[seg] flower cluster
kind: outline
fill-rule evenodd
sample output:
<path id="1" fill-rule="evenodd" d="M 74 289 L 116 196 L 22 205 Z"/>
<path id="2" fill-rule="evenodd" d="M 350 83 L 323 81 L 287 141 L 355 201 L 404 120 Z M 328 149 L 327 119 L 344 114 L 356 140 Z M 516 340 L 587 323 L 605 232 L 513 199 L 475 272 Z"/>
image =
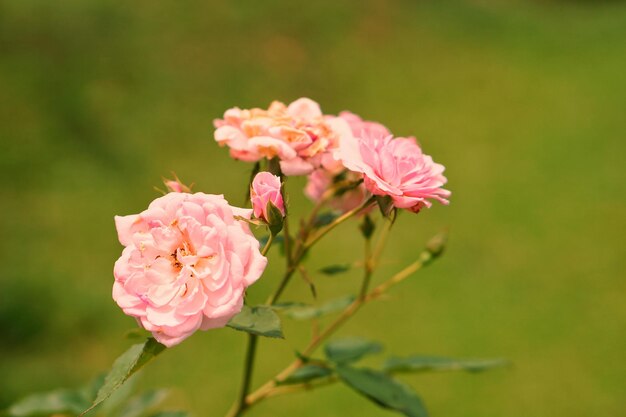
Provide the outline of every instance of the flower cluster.
<path id="1" fill-rule="evenodd" d="M 275 100 L 266 111 L 259 108 L 248 109 L 232 108 L 224 113 L 223 119 L 215 120 L 215 139 L 219 144 L 229 146 L 231 157 L 245 161 L 258 161 L 265 158 L 279 158 L 282 172 L 287 175 L 298 175 L 309 174 L 316 168 L 336 169 L 341 167 L 332 154 L 337 149 L 343 137 L 350 136 L 350 126 L 343 118 L 323 115 L 318 103 L 306 98 L 301 98 L 287 105 Z"/>
<path id="2" fill-rule="evenodd" d="M 347 181 L 355 184 L 331 196 L 330 203 L 336 210 L 347 211 L 358 206 L 370 194 L 390 197 L 395 207 L 417 212 L 424 207 L 430 207 L 433 199 L 447 205 L 450 192 L 441 188 L 446 182 L 443 165 L 435 163 L 430 156 L 424 154 L 414 138 L 394 138 L 389 129 L 380 123 L 364 120 L 355 114 L 345 111 L 336 116 L 323 114 L 318 104 L 307 98 L 300 98 L 287 106 L 277 101 L 273 102 L 267 110 L 233 108 L 226 111 L 223 119 L 215 120 L 215 139 L 219 144 L 229 146 L 232 158 L 248 161 L 278 158 L 283 175 L 309 175 L 305 193 L 311 200 L 318 202 Z"/>
<path id="3" fill-rule="evenodd" d="M 175 345 L 196 331 L 225 326 L 242 308 L 246 288 L 258 279 L 268 263 L 249 227 L 249 223 L 265 225 L 270 233 L 269 243 L 283 229 L 287 208 L 283 196 L 281 175 L 308 175 L 308 181 L 304 191 L 309 199 L 342 212 L 366 212 L 371 206 L 373 196 L 381 196 L 397 208 L 417 212 L 435 200 L 447 205 L 450 192 L 442 188 L 446 181 L 443 167 L 424 154 L 414 138 L 395 138 L 383 124 L 362 119 L 349 111 L 335 116 L 323 114 L 318 104 L 308 98 L 301 98 L 287 105 L 274 101 L 267 110 L 233 108 L 226 111 L 223 118 L 215 121 L 215 138 L 218 143 L 229 147 L 232 157 L 246 161 L 279 160 L 279 175 L 265 171 L 258 173 L 250 184 L 250 209 L 233 207 L 220 195 L 194 193 L 177 178 L 164 181 L 169 193 L 153 201 L 146 210 L 136 215 L 115 217 L 120 242 L 125 248 L 114 269 L 113 298 L 126 314 L 132 316 L 160 342 L 167 346 Z"/>

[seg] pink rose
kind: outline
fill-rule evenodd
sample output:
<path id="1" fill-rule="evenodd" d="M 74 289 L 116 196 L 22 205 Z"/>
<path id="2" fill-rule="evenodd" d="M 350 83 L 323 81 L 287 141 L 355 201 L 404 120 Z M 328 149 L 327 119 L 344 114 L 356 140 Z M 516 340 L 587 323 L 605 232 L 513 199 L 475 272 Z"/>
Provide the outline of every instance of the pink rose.
<path id="1" fill-rule="evenodd" d="M 348 169 L 363 174 L 365 187 L 373 194 L 390 196 L 395 206 L 417 212 L 424 206 L 431 207 L 431 202 L 427 199 L 435 199 L 444 204 L 449 204 L 450 191 L 440 188 L 448 181 L 442 174 L 445 168 L 440 164 L 435 163 L 430 156 L 423 154 L 414 138 L 398 138 L 394 139 L 390 136 L 374 135 L 365 135 L 360 139 L 355 138 L 343 141 L 339 152 L 341 160 Z"/>
<path id="2" fill-rule="evenodd" d="M 268 211 L 268 203 L 272 203 L 280 212 L 284 217 L 285 213 L 284 202 L 281 193 L 281 182 L 279 177 L 274 175 L 269 172 L 259 172 L 254 178 L 251 185 L 251 193 L 250 193 L 254 216 L 267 222 L 270 223 L 270 217 Z"/>
<path id="3" fill-rule="evenodd" d="M 354 136 L 359 138 L 366 135 L 381 136 L 387 136 L 391 134 L 389 130 L 383 125 L 377 122 L 363 120 L 361 117 L 348 111 L 344 111 L 339 114 L 339 117 L 345 120 L 349 125 Z"/>
<path id="4" fill-rule="evenodd" d="M 216 128 L 214 136 L 219 145 L 229 147 L 231 157 L 249 162 L 275 158 L 279 159 L 282 172 L 286 175 L 305 175 L 320 167 L 341 166 L 334 154 L 339 145 L 341 138 L 347 135 L 351 136 L 351 130 L 347 121 L 339 117 L 325 116 L 316 102 L 307 98 L 301 98 L 287 105 L 277 101 L 273 102 L 267 110 L 258 108 L 248 109 L 231 108 L 225 112 L 223 118 L 213 121 Z"/>
<path id="5" fill-rule="evenodd" d="M 252 211 L 230 206 L 223 196 L 200 193 L 193 194 L 172 192 L 153 201 L 146 210 L 136 215 L 116 216 L 115 221 L 120 243 L 125 247 L 114 268 L 113 298 L 126 314 L 135 317 L 140 325 L 152 333 L 159 342 L 169 347 L 179 343 L 196 331 L 225 326 L 242 308 L 245 289 L 260 277 L 266 266 L 268 260 L 259 253 L 259 244 L 244 221 L 237 221 L 234 216 L 250 217 Z"/>

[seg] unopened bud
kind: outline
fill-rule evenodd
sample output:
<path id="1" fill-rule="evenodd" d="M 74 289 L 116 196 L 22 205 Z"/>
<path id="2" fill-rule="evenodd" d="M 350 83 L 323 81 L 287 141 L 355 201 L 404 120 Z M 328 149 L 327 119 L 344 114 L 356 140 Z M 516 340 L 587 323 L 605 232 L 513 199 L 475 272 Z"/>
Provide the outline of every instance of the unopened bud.
<path id="1" fill-rule="evenodd" d="M 173 180 L 167 179 L 163 179 L 163 183 L 167 188 L 169 192 L 186 193 L 191 193 L 191 191 L 190 187 L 182 183 L 182 182 L 174 173 L 175 177 Z"/>

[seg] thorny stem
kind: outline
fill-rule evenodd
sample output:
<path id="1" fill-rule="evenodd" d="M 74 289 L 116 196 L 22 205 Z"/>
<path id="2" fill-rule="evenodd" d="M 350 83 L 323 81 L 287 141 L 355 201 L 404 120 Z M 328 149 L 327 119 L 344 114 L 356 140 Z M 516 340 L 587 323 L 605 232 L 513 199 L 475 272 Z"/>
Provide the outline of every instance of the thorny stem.
<path id="1" fill-rule="evenodd" d="M 336 227 L 353 216 L 374 203 L 375 199 L 371 197 L 358 207 L 345 213 L 323 228 L 319 229 L 317 233 L 307 238 L 303 236 L 308 236 L 308 227 L 305 228 L 302 239 L 306 239 L 295 247 L 295 253 L 289 264 L 284 276 L 274 294 L 271 295 L 267 302 L 267 304 L 271 305 L 277 302 L 297 268 L 300 262 L 308 250 L 324 236 Z"/>
<path id="2" fill-rule="evenodd" d="M 292 249 L 287 217 L 284 222 L 285 249 L 287 260 L 287 269 L 277 289 L 268 299 L 266 304 L 271 305 L 277 302 L 307 251 L 324 236 L 336 227 L 351 217 L 360 212 L 375 202 L 374 196 L 367 200 L 360 206 L 343 214 L 325 227 L 320 229 L 313 235 L 309 236 L 318 212 L 321 208 L 334 194 L 323 195 L 323 197 L 313 210 L 307 223 L 303 224 L 296 246 Z M 283 370 L 273 379 L 267 382 L 253 393 L 249 394 L 258 335 L 249 335 L 241 392 L 238 400 L 228 413 L 226 417 L 237 417 L 244 413 L 250 406 L 263 399 L 273 395 L 278 395 L 282 392 L 292 392 L 294 388 L 276 388 L 277 382 L 285 379 L 296 369 L 302 365 L 302 360 L 298 359 Z M 367 238 L 365 245 L 365 273 L 359 297 L 349 306 L 326 328 L 320 332 L 316 332 L 306 348 L 302 351 L 303 356 L 309 356 L 317 349 L 322 342 L 336 331 L 346 321 L 355 314 L 364 303 L 377 297 L 381 286 L 368 294 L 368 288 L 375 264 L 385 242 L 387 229 L 381 236 L 374 252 L 371 251 L 371 242 Z M 412 264 L 410 272 L 403 274 L 406 269 L 392 277 L 390 286 L 400 281 L 420 267 L 414 268 Z M 270 247 L 273 236 L 271 236 L 263 250 L 264 256 Z M 310 384 L 306 384 L 303 389 L 311 389 Z M 383 287 L 383 292 L 389 287 Z"/>
<path id="3" fill-rule="evenodd" d="M 357 312 L 362 305 L 378 298 L 393 286 L 399 283 L 432 261 L 435 257 L 427 250 L 420 255 L 419 259 L 394 275 L 388 280 L 379 285 L 369 292 L 363 297 L 358 298 L 349 306 L 325 329 L 320 334 L 313 338 L 302 352 L 302 356 L 310 356 L 321 344 L 326 339 L 336 331 L 350 318 Z M 290 364 L 273 378 L 251 394 L 246 399 L 246 404 L 250 406 L 262 400 L 275 394 L 276 388 L 279 382 L 284 380 L 303 364 L 302 359 L 297 359 Z"/>

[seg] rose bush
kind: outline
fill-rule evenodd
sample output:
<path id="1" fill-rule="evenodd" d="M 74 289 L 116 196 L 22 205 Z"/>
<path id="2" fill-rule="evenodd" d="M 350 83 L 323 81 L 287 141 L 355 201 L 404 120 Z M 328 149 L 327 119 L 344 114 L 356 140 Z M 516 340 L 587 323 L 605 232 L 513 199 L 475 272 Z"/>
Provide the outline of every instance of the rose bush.
<path id="1" fill-rule="evenodd" d="M 220 145 L 228 146 L 233 158 L 257 163 L 253 169 L 254 176 L 248 185 L 251 209 L 233 207 L 220 195 L 194 193 L 177 178 L 164 181 L 169 193 L 153 201 L 146 210 L 138 214 L 115 217 L 119 240 L 125 247 L 114 268 L 113 298 L 124 311 L 155 336 L 133 346 L 117 360 L 88 411 L 98 406 L 140 368 L 166 348 L 176 345 L 196 331 L 226 326 L 248 334 L 241 389 L 226 417 L 239 417 L 261 400 L 280 395 L 340 382 L 383 407 L 410 416 L 428 415 L 418 395 L 392 376 L 393 372 L 432 369 L 478 370 L 503 365 L 502 361 L 467 361 L 418 355 L 389 358 L 380 370 L 352 366 L 364 356 L 382 351 L 382 343 L 359 338 L 328 340 L 365 305 L 384 296 L 391 289 L 442 255 L 446 234 L 438 234 L 426 244 L 415 260 L 372 288 L 380 258 L 397 216 L 397 208 L 418 212 L 435 200 L 447 205 L 450 192 L 442 188 L 446 181 L 443 167 L 424 154 L 414 138 L 394 138 L 387 127 L 346 111 L 336 116 L 323 114 L 316 102 L 302 97 L 288 105 L 274 101 L 267 110 L 233 108 L 226 111 L 223 119 L 215 120 L 215 138 Z M 291 363 L 264 383 L 253 390 L 253 373 L 259 338 L 284 338 L 281 319 L 315 320 L 310 341 L 299 348 Z M 315 245 L 343 223 L 355 218 L 359 220 L 358 233 L 364 242 L 362 259 L 312 270 L 305 260 Z M 284 273 L 270 277 L 267 285 L 276 284 L 263 304 L 244 304 L 245 291 L 264 272 L 272 243 L 281 248 L 275 255 L 284 257 Z M 358 267 L 363 278 L 351 294 L 334 300 L 318 300 L 317 286 L 333 284 L 314 280 L 317 274 L 333 275 L 345 272 Z M 304 193 L 316 205 L 295 223 L 286 196 L 287 175 L 308 175 Z M 285 290 L 298 274 L 310 289 L 312 300 L 282 300 Z M 331 314 L 337 314 L 326 326 L 316 319 Z M 262 230 L 257 238 L 250 232 L 250 224 Z M 323 358 L 315 352 L 325 344 Z"/>

